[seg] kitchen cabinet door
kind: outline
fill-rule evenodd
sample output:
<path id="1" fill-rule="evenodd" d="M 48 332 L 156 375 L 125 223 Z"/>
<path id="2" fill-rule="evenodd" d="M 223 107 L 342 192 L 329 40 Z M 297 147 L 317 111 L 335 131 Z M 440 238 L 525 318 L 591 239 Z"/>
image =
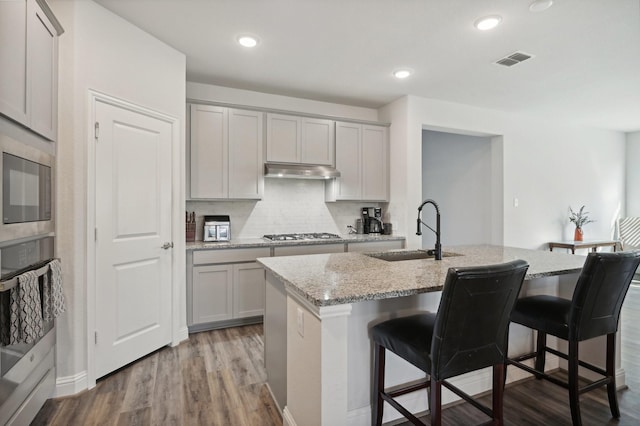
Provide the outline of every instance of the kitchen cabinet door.
<path id="1" fill-rule="evenodd" d="M 58 70 L 57 66 L 58 50 L 58 39 L 56 31 L 44 12 L 36 2 L 30 2 L 28 28 L 28 49 L 29 79 L 31 83 L 30 122 L 31 129 L 50 140 L 55 140 L 57 135 L 57 90 Z"/>
<path id="2" fill-rule="evenodd" d="M 35 0 L 2 0 L 0 4 L 0 71 L 0 113 L 29 128 L 47 139 L 55 141 L 57 134 L 57 94 L 58 36 L 62 31 L 59 23 L 53 24 L 51 19 L 55 20 L 49 8 L 46 13 Z"/>
<path id="3" fill-rule="evenodd" d="M 334 121 L 330 120 L 310 118 L 279 114 L 267 113 L 267 162 L 321 165 L 334 166 L 335 138 Z"/>
<path id="4" fill-rule="evenodd" d="M 0 113 L 24 125 L 28 125 L 27 101 L 30 89 L 27 84 L 27 0 L 9 0 L 0 2 Z"/>
<path id="5" fill-rule="evenodd" d="M 256 262 L 249 263 L 237 264 L 233 266 L 234 294 L 234 301 L 233 318 L 241 318 L 264 315 L 265 291 L 265 271 L 263 267 Z"/>
<path id="6" fill-rule="evenodd" d="M 228 198 L 228 108 L 214 106 L 192 104 L 190 110 L 191 115 L 190 138 L 190 168 L 191 176 L 190 194 L 192 199 L 215 199 Z"/>
<path id="7" fill-rule="evenodd" d="M 192 104 L 190 108 L 190 199 L 261 199 L 264 191 L 263 164 L 263 112 L 227 108 L 216 106 Z"/>
<path id="8" fill-rule="evenodd" d="M 264 192 L 263 161 L 263 112 L 234 109 L 229 109 L 228 114 L 229 125 L 228 136 L 228 198 L 233 199 L 261 199 Z"/>
<path id="9" fill-rule="evenodd" d="M 267 162 L 292 163 L 299 163 L 301 159 L 301 121 L 300 117 L 279 114 L 267 113 Z"/>
<path id="10" fill-rule="evenodd" d="M 342 173 L 340 177 L 329 183 L 334 186 L 335 200 L 362 200 L 362 126 L 359 124 L 338 122 L 336 125 L 336 169 Z"/>
<path id="11" fill-rule="evenodd" d="M 363 125 L 362 130 L 362 200 L 374 200 L 386 201 L 389 197 L 389 175 L 388 171 L 389 167 L 388 162 L 389 153 L 388 138 L 388 128 L 379 126 Z"/>
<path id="12" fill-rule="evenodd" d="M 301 163 L 309 164 L 334 166 L 335 135 L 335 121 L 323 119 L 303 118 L 302 123 Z"/>
<path id="13" fill-rule="evenodd" d="M 194 325 L 199 324 L 232 319 L 233 317 L 233 265 L 212 265 L 193 267 L 192 300 L 192 322 Z"/>
<path id="14" fill-rule="evenodd" d="M 389 193 L 389 152 L 388 129 L 382 126 L 365 125 L 354 123 L 336 122 L 336 169 L 341 172 L 341 177 L 328 181 L 325 188 L 325 197 L 326 201 L 352 200 L 357 201 L 388 201 Z"/>

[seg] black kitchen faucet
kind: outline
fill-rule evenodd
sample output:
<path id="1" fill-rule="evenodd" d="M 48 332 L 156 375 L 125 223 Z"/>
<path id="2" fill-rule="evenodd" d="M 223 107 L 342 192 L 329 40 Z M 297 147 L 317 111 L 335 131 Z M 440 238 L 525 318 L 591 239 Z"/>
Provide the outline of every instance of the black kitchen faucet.
<path id="1" fill-rule="evenodd" d="M 422 203 L 418 208 L 417 229 L 416 235 L 422 235 L 421 228 L 421 224 L 425 226 L 436 234 L 436 240 L 434 252 L 435 260 L 442 260 L 441 236 L 440 221 L 440 214 L 438 204 L 434 200 L 430 199 L 425 199 Z M 436 230 L 435 230 L 421 220 L 421 217 L 420 217 L 422 209 L 426 204 L 431 204 L 435 207 L 436 213 Z"/>

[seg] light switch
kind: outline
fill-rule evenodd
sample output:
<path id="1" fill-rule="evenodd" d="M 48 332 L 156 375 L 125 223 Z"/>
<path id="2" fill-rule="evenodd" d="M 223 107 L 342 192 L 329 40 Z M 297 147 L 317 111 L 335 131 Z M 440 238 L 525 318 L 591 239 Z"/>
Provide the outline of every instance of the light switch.
<path id="1" fill-rule="evenodd" d="M 516 209 L 519 205 L 519 200 L 518 198 L 514 198 L 513 200 L 513 204 Z"/>

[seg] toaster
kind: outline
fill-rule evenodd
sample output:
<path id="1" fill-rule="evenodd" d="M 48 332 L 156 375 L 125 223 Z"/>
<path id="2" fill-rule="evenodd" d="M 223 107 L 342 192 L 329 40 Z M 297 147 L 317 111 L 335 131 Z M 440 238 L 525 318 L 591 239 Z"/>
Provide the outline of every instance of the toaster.
<path id="1" fill-rule="evenodd" d="M 230 241 L 231 237 L 230 226 L 230 219 L 228 215 L 211 215 L 209 216 L 204 216 L 204 226 L 203 241 L 207 242 L 224 241 Z"/>

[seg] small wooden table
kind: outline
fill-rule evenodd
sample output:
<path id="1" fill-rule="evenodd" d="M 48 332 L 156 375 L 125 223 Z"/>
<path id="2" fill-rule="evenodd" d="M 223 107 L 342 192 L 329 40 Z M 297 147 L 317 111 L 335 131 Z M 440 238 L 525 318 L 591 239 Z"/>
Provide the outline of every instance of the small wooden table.
<path id="1" fill-rule="evenodd" d="M 596 252 L 598 247 L 613 247 L 613 251 L 615 252 L 617 248 L 619 241 L 617 240 L 594 240 L 590 241 L 574 241 L 552 242 L 548 243 L 550 251 L 553 251 L 554 248 L 562 248 L 571 249 L 572 254 L 575 254 L 575 249 L 591 249 L 592 252 Z"/>

